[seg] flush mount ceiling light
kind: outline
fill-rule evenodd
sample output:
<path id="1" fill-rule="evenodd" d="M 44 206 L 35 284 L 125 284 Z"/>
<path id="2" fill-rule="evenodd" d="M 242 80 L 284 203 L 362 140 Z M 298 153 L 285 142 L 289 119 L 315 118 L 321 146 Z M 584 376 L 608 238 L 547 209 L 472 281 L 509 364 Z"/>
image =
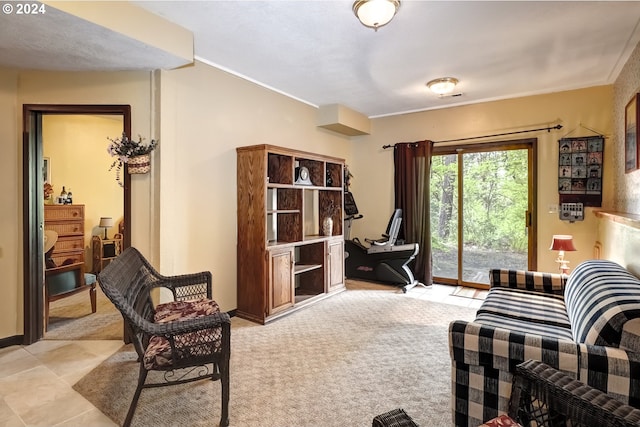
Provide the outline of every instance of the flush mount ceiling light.
<path id="1" fill-rule="evenodd" d="M 400 0 L 358 0 L 354 2 L 352 9 L 354 13 L 365 27 L 373 28 L 376 32 L 378 28 L 387 24 L 392 20 L 400 6 Z"/>
<path id="2" fill-rule="evenodd" d="M 458 79 L 451 77 L 443 77 L 445 78 L 440 78 L 429 81 L 426 85 L 430 90 L 440 96 L 442 96 L 451 93 L 459 82 Z"/>

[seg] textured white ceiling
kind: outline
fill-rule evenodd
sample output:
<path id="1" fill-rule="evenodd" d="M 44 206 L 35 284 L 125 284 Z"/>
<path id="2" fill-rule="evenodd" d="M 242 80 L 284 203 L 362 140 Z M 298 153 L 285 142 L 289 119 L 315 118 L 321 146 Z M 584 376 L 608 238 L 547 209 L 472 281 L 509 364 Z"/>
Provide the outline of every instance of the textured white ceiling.
<path id="1" fill-rule="evenodd" d="M 548 1 L 403 1 L 399 12 L 392 22 L 376 32 L 361 25 L 352 13 L 350 0 L 273 1 L 134 1 L 138 5 L 194 32 L 195 58 L 315 106 L 339 103 L 372 117 L 572 89 L 613 83 L 640 38 L 640 2 Z M 167 53 L 50 8 L 46 15 L 18 17 L 0 14 L 0 64 L 15 67 L 59 70 L 157 68 L 169 69 L 180 65 L 178 59 Z M 460 79 L 457 91 L 462 96 L 440 98 L 428 92 L 425 82 L 444 75 Z"/>
<path id="2" fill-rule="evenodd" d="M 15 5 L 11 14 L 0 13 L 0 65 L 22 69 L 52 70 L 61 71 L 152 69 L 165 68 L 169 69 L 184 65 L 184 60 L 161 49 L 154 47 L 48 6 L 42 14 L 17 15 Z M 0 3 L 0 8 L 10 3 Z"/>

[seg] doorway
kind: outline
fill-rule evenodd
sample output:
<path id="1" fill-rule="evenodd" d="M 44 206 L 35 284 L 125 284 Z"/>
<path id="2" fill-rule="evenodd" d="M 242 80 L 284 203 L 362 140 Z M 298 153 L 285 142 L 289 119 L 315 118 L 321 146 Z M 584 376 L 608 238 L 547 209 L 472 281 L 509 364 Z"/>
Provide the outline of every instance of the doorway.
<path id="1" fill-rule="evenodd" d="M 536 266 L 536 223 L 535 218 L 536 200 L 534 186 L 536 179 L 536 138 L 515 141 L 436 147 L 432 158 L 431 181 L 431 203 L 433 270 L 434 282 L 480 288 L 488 288 L 490 268 L 502 268 L 524 270 L 535 270 Z"/>
<path id="2" fill-rule="evenodd" d="M 44 261 L 43 244 L 44 222 L 44 201 L 42 165 L 44 161 L 42 140 L 43 128 L 43 116 L 52 115 L 95 115 L 118 116 L 122 118 L 122 131 L 131 136 L 131 109 L 129 105 L 32 105 L 23 105 L 23 202 L 24 222 L 23 226 L 24 244 L 24 345 L 32 344 L 42 338 L 44 333 L 43 313 L 44 309 Z M 124 232 L 123 247 L 130 247 L 131 225 L 131 194 L 128 174 L 124 174 L 123 205 Z"/>

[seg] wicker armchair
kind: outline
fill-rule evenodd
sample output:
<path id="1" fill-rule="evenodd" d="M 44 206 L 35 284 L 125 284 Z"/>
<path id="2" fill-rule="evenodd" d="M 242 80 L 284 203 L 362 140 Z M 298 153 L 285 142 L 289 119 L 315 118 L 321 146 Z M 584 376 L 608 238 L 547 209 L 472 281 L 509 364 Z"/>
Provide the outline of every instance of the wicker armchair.
<path id="1" fill-rule="evenodd" d="M 579 426 L 636 427 L 640 426 L 640 410 L 624 404 L 604 393 L 568 376 L 561 372 L 539 361 L 528 360 L 517 366 L 509 407 L 509 415 L 524 426 L 539 426 L 552 427 Z"/>
<path id="2" fill-rule="evenodd" d="M 129 247 L 110 263 L 98 276 L 99 285 L 123 316 L 139 358 L 140 367 L 137 387 L 123 426 L 131 424 L 142 389 L 183 383 L 204 379 L 221 380 L 222 400 L 220 426 L 228 426 L 230 338 L 230 319 L 228 313 L 221 313 L 217 304 L 212 299 L 211 272 L 205 272 L 169 277 L 160 275 L 136 249 Z M 156 288 L 167 288 L 173 293 L 174 301 L 154 306 L 150 294 Z M 162 381 L 146 383 L 149 371 L 165 371 Z"/>

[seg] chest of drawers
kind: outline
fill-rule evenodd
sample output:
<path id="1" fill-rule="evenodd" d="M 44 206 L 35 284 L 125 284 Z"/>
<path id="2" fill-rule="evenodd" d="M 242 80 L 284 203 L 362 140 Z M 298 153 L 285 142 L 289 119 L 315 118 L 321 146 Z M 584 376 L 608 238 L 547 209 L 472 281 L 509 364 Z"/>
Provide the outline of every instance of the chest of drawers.
<path id="1" fill-rule="evenodd" d="M 80 262 L 84 263 L 85 259 L 84 252 L 84 205 L 45 205 L 44 213 L 45 229 L 54 231 L 58 233 L 58 239 L 55 245 L 52 255 L 53 261 L 59 266 L 72 263 Z"/>

